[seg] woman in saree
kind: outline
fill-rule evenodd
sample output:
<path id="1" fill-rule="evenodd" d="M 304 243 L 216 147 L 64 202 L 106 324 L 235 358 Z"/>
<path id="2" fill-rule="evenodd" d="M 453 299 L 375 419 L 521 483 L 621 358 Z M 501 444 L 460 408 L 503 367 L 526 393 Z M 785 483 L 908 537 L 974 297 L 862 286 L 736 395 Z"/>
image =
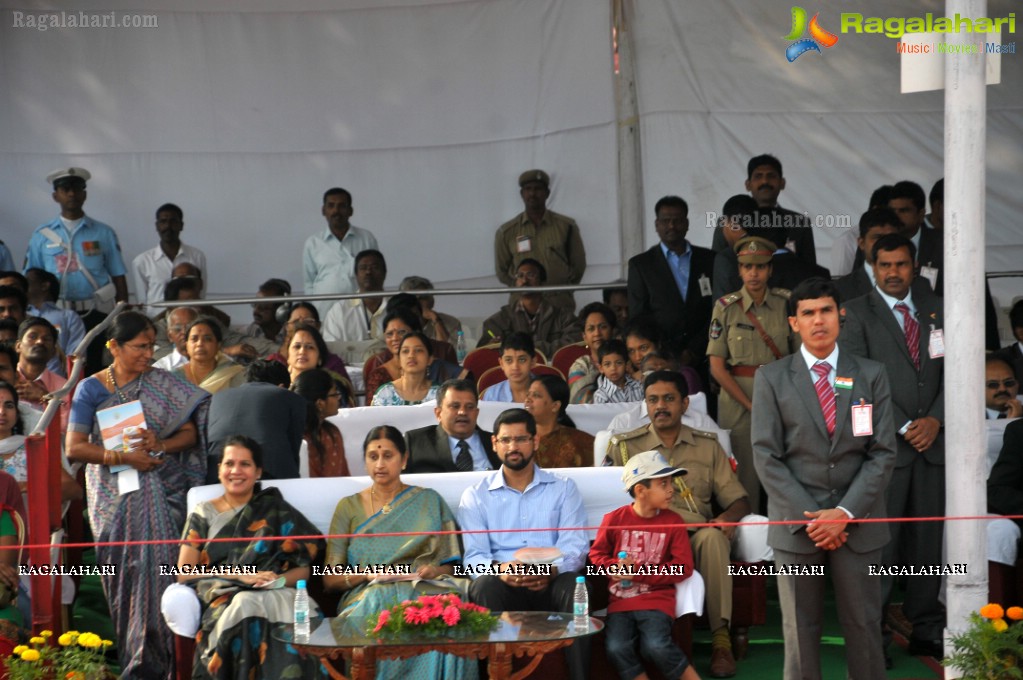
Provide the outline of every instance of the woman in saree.
<path id="1" fill-rule="evenodd" d="M 597 354 L 600 345 L 613 337 L 616 329 L 617 319 L 616 315 L 610 307 L 600 302 L 594 302 L 587 305 L 580 311 L 579 318 L 583 326 L 582 338 L 590 352 L 578 358 L 571 364 L 567 379 L 572 404 L 592 403 L 592 397 L 596 387 L 599 362 Z"/>
<path id="2" fill-rule="evenodd" d="M 161 594 L 174 580 L 173 575 L 159 575 L 159 565 L 174 564 L 177 550 L 173 544 L 145 545 L 105 545 L 110 542 L 179 538 L 185 519 L 187 489 L 204 483 L 207 464 L 205 436 L 209 394 L 178 377 L 150 366 L 156 334 L 151 320 L 137 312 L 123 312 L 114 319 L 107 344 L 114 361 L 109 366 L 80 383 L 73 399 L 66 442 L 68 459 L 86 464 L 87 499 L 91 527 L 98 544 L 95 555 L 99 564 L 117 565 L 116 574 L 100 576 L 117 636 L 122 678 L 149 680 L 174 677 L 173 639 L 160 611 Z M 147 427 L 116 450 L 105 450 L 96 415 L 99 410 L 139 400 Z M 137 477 L 137 490 L 120 493 L 118 476 L 124 484 Z M 111 466 L 128 466 L 112 473 Z"/>
<path id="3" fill-rule="evenodd" d="M 324 575 L 324 589 L 342 591 L 338 616 L 347 617 L 375 616 L 382 610 L 421 595 L 464 590 L 464 581 L 452 578 L 455 565 L 461 562 L 461 549 L 456 535 L 435 533 L 457 529 L 454 518 L 441 496 L 431 489 L 403 484 L 400 474 L 409 460 L 402 433 L 393 426 L 383 425 L 371 429 L 364 442 L 364 456 L 367 473 L 372 481 L 370 487 L 338 502 L 331 524 L 329 534 L 368 534 L 373 538 L 330 538 L 327 543 L 326 568 L 338 565 L 406 565 L 420 580 L 392 581 L 361 574 Z M 434 652 L 407 659 L 376 662 L 377 679 L 477 678 L 477 662 Z M 374 535 L 391 532 L 425 532 L 421 535 L 401 536 Z"/>
<path id="4" fill-rule="evenodd" d="M 338 414 L 341 397 L 341 393 L 338 385 L 326 370 L 316 368 L 301 372 L 291 385 L 291 389 L 306 400 L 306 417 L 304 439 L 308 447 L 309 469 L 309 476 L 313 478 L 350 476 L 350 472 L 347 464 L 342 434 L 337 426 L 327 419 Z"/>
<path id="5" fill-rule="evenodd" d="M 575 428 L 574 422 L 567 413 L 569 387 L 562 378 L 552 375 L 540 375 L 530 384 L 524 404 L 526 410 L 532 414 L 536 422 L 539 442 L 535 457 L 537 464 L 544 468 L 583 467 L 591 465 L 593 458 L 594 436 Z"/>
<path id="6" fill-rule="evenodd" d="M 290 630 L 294 615 L 295 583 L 309 578 L 310 566 L 324 546 L 322 540 L 259 540 L 263 537 L 319 535 L 319 531 L 306 517 L 284 500 L 278 488 L 257 489 L 262 472 L 263 451 L 257 442 L 240 434 L 226 440 L 217 473 L 225 492 L 220 497 L 200 503 L 188 517 L 177 562 L 180 571 L 192 565 L 232 568 L 247 572 L 218 576 L 178 574 L 178 581 L 195 587 L 203 609 L 196 647 L 192 678 L 313 678 L 327 675 L 316 658 L 310 655 L 302 657 L 287 643 L 274 639 L 273 634 Z M 212 542 L 208 540 L 245 537 L 250 541 Z"/>
<path id="7" fill-rule="evenodd" d="M 223 333 L 219 323 L 210 317 L 199 317 L 188 325 L 186 331 L 186 350 L 189 362 L 174 370 L 175 374 L 185 379 L 213 395 L 224 388 L 237 387 L 245 382 L 244 367 L 237 363 L 221 352 Z"/>
<path id="8" fill-rule="evenodd" d="M 10 549 L 0 550 L 0 658 L 7 658 L 22 637 L 23 616 L 18 607 L 19 579 L 19 561 L 20 551 Z M 0 472 L 0 546 L 8 547 L 23 544 L 26 530 L 24 523 L 25 514 L 22 496 L 18 484 L 12 476 L 4 472 Z"/>

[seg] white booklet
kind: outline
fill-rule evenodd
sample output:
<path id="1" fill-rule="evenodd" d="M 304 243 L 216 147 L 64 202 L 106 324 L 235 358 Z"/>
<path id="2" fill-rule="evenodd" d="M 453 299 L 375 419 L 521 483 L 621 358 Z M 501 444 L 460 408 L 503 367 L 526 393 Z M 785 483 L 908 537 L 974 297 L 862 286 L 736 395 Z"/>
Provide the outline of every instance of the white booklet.
<path id="1" fill-rule="evenodd" d="M 97 411 L 96 416 L 100 427 L 104 450 L 123 451 L 124 435 L 124 429 L 131 427 L 142 429 L 148 429 L 141 403 L 135 400 Z M 139 489 L 138 471 L 126 464 L 110 466 L 110 472 L 117 475 L 119 493 L 122 495 Z"/>

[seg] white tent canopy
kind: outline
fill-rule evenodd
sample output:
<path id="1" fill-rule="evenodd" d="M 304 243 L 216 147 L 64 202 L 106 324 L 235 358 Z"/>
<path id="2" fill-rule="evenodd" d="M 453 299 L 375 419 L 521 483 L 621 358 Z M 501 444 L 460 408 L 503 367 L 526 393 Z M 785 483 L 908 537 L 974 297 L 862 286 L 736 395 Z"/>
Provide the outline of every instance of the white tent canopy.
<path id="1" fill-rule="evenodd" d="M 354 222 L 377 234 L 390 267 L 389 286 L 408 273 L 439 281 L 477 282 L 493 275 L 492 241 L 496 226 L 520 211 L 517 173 L 530 167 L 545 167 L 554 177 L 550 207 L 575 217 L 581 225 L 590 266 L 585 282 L 606 281 L 619 276 L 619 230 L 611 0 L 117 1 L 57 3 L 39 9 L 22 2 L 0 1 L 0 235 L 18 260 L 32 228 L 57 215 L 44 175 L 63 164 L 89 167 L 93 174 L 86 211 L 117 228 L 127 260 L 156 243 L 152 212 L 166 200 L 183 206 L 186 241 L 203 249 L 213 264 L 208 289 L 212 294 L 251 293 L 262 279 L 283 276 L 301 288 L 301 247 L 306 236 L 325 227 L 319 212 L 322 191 L 342 185 L 354 193 Z M 943 96 L 941 92 L 900 95 L 896 41 L 884 36 L 841 34 L 837 46 L 789 64 L 785 58 L 792 3 L 779 0 L 643 0 L 626 2 L 635 52 L 645 212 L 642 228 L 648 246 L 654 243 L 652 204 L 663 194 L 680 194 L 690 202 L 691 241 L 709 246 L 706 215 L 743 190 L 746 161 L 752 154 L 774 152 L 783 161 L 788 185 L 780 200 L 812 215 L 849 215 L 853 225 L 878 185 L 915 179 L 927 190 L 943 174 Z M 1017 54 L 1002 57 L 1002 84 L 988 88 L 988 270 L 1017 269 L 1023 253 L 1023 72 Z M 57 11 L 156 16 L 157 28 L 24 28 L 24 15 Z M 943 3 L 865 0 L 854 9 L 868 16 L 943 14 Z M 819 9 L 821 25 L 837 33 L 841 4 Z M 817 230 L 819 258 L 826 266 L 834 230 Z M 1004 16 L 1015 7 L 1010 0 L 991 0 L 989 16 Z"/>

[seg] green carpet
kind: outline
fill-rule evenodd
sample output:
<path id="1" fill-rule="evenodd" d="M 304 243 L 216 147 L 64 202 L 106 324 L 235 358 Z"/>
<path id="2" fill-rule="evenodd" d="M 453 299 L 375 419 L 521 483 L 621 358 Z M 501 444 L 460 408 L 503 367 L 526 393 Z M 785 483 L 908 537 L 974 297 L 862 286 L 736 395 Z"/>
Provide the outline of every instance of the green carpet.
<path id="1" fill-rule="evenodd" d="M 767 606 L 767 623 L 763 626 L 757 626 L 750 629 L 750 645 L 746 658 L 738 662 L 738 671 L 735 678 L 742 680 L 777 680 L 782 677 L 784 651 L 781 622 L 781 615 L 775 579 L 768 577 Z M 832 588 L 829 583 L 825 608 L 825 618 L 821 652 L 822 668 L 822 678 L 830 679 L 846 678 L 845 643 L 838 620 Z M 942 677 L 936 674 L 917 658 L 908 655 L 904 649 L 893 643 L 889 650 L 893 658 L 894 668 L 887 673 L 886 678 L 930 680 Z M 711 636 L 708 630 L 697 630 L 694 634 L 694 652 L 697 670 L 703 678 L 709 677 L 709 664 L 711 653 Z"/>

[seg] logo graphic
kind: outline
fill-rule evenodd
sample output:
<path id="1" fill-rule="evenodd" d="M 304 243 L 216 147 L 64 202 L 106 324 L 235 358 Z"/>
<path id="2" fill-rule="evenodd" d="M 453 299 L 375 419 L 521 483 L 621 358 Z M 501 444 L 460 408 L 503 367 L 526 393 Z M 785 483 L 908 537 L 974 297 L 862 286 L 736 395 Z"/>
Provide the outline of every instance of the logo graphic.
<path id="1" fill-rule="evenodd" d="M 833 47 L 839 40 L 838 36 L 826 30 L 819 25 L 818 20 L 819 14 L 814 14 L 813 18 L 807 23 L 807 13 L 802 7 L 794 6 L 791 8 L 792 18 L 792 27 L 790 33 L 783 39 L 793 41 L 786 50 L 786 56 L 789 62 L 793 62 L 801 55 L 811 50 L 821 53 L 820 45 L 827 49 Z M 810 38 L 798 39 L 808 30 Z"/>

